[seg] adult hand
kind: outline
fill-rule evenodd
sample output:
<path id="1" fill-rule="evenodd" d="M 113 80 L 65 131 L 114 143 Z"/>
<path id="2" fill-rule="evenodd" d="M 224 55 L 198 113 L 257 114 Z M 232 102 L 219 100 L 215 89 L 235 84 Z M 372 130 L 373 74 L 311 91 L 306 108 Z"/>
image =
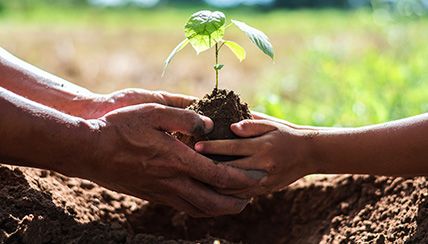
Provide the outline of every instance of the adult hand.
<path id="1" fill-rule="evenodd" d="M 171 206 L 197 217 L 212 216 L 240 213 L 247 204 L 248 200 L 220 194 L 213 190 L 211 186 L 225 191 L 240 190 L 254 186 L 257 182 L 249 177 L 241 170 L 220 164 L 216 165 L 209 159 L 199 154 L 173 137 L 168 133 L 177 131 L 190 135 L 197 136 L 208 132 L 213 128 L 213 123 L 209 118 L 199 115 L 192 111 L 155 104 L 144 104 L 122 108 L 111 112 L 99 119 L 89 121 L 93 130 L 94 145 L 99 148 L 94 149 L 92 163 L 86 164 L 82 169 L 68 168 L 68 173 L 89 179 L 111 189 L 155 202 Z"/>
<path id="2" fill-rule="evenodd" d="M 156 103 L 173 107 L 184 108 L 191 104 L 197 98 L 190 96 L 178 94 L 175 94 L 163 91 L 152 91 L 134 88 L 130 88 L 103 95 L 90 93 L 90 95 L 81 100 L 76 101 L 78 105 L 75 110 L 74 114 L 77 114 L 81 117 L 88 119 L 100 118 L 109 112 L 123 107 L 140 104 L 149 103 Z"/>
<path id="3" fill-rule="evenodd" d="M 271 192 L 280 190 L 300 178 L 308 174 L 315 173 L 315 167 L 308 158 L 310 154 L 309 146 L 306 139 L 311 137 L 317 131 L 309 130 L 297 129 L 284 124 L 266 120 L 245 120 L 231 125 L 231 130 L 237 135 L 246 139 L 223 140 L 199 142 L 195 145 L 195 149 L 201 153 L 240 156 L 244 156 L 244 158 L 226 163 L 227 165 L 248 170 L 260 170 L 266 172 L 266 176 L 260 179 L 257 185 L 245 189 L 231 190 L 230 189 L 220 191 L 225 194 L 229 194 L 247 198 L 252 196 L 271 193 Z"/>
<path id="4" fill-rule="evenodd" d="M 196 98 L 192 97 L 159 91 L 149 91 L 141 89 L 128 89 L 122 90 L 105 95 L 97 94 L 77 85 L 35 67 L 14 56 L 6 51 L 0 48 L 0 86 L 14 93 L 33 101 L 55 109 L 64 113 L 86 119 L 95 119 L 103 116 L 107 113 L 116 109 L 127 106 L 145 103 L 159 103 L 164 105 L 183 108 L 189 105 Z"/>

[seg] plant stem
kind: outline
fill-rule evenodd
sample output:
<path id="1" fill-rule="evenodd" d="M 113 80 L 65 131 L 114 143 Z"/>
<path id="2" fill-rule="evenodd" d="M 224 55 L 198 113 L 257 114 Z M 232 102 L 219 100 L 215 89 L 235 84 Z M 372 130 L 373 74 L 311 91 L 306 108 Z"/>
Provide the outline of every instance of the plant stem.
<path id="1" fill-rule="evenodd" d="M 217 42 L 215 45 L 215 52 L 216 60 L 216 64 L 217 66 L 219 62 L 218 61 L 218 56 L 219 50 Z M 218 90 L 218 83 L 219 77 L 219 73 L 218 69 L 215 69 L 216 75 L 216 82 L 215 89 Z"/>

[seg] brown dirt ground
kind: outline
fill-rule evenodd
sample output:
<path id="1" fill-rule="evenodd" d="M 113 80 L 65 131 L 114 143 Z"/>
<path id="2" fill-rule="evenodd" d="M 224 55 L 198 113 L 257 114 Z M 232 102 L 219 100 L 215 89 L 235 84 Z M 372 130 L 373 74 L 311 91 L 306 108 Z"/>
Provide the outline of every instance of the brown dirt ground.
<path id="1" fill-rule="evenodd" d="M 329 177 L 313 180 L 302 179 L 281 192 L 257 199 L 240 214 L 206 219 L 194 219 L 167 207 L 151 204 L 141 200 L 107 190 L 88 181 L 65 177 L 56 173 L 40 170 L 0 165 L 0 243 L 196 243 L 213 243 L 215 239 L 223 243 L 337 243 L 342 242 L 393 243 L 428 243 L 428 206 L 427 179 L 423 177 L 405 179 L 401 178 L 345 175 Z"/>

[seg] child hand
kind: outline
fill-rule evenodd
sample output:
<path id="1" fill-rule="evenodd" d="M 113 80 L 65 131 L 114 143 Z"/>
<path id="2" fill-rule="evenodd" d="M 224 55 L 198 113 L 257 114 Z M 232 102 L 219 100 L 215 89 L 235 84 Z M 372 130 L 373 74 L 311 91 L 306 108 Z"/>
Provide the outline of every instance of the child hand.
<path id="1" fill-rule="evenodd" d="M 234 167 L 249 170 L 258 170 L 263 171 L 267 174 L 259 180 L 258 185 L 249 188 L 236 191 L 231 190 L 221 192 L 223 193 L 246 198 L 257 195 L 266 194 L 280 190 L 303 176 L 316 172 L 316 168 L 311 157 L 310 144 L 311 146 L 311 140 L 318 132 L 314 130 L 297 129 L 284 124 L 266 120 L 245 120 L 231 125 L 231 130 L 237 135 L 243 139 L 208 141 L 198 142 L 195 146 L 195 150 L 201 153 L 208 154 L 214 154 L 236 156 L 244 156 L 243 158 L 225 163 Z"/>

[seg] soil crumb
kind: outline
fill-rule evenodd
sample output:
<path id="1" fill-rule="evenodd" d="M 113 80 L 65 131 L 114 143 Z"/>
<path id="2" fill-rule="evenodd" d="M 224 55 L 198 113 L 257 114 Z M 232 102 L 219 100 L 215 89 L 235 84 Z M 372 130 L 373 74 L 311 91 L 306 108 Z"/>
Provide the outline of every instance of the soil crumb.
<path id="1" fill-rule="evenodd" d="M 379 177 L 359 175 L 347 175 L 302 179 L 280 192 L 254 200 L 241 214 L 211 218 L 196 219 L 167 207 L 149 203 L 145 201 L 107 190 L 89 181 L 66 177 L 53 172 L 25 168 L 0 165 L 0 243 L 213 243 L 218 240 L 222 243 L 428 243 L 428 182 L 425 177 L 407 178 Z"/>
<path id="2" fill-rule="evenodd" d="M 199 137 L 192 137 L 178 133 L 176 134 L 177 138 L 192 148 L 193 148 L 196 142 L 204 140 L 231 139 L 234 139 L 238 137 L 230 130 L 230 125 L 245 119 L 251 119 L 252 117 L 247 104 L 241 101 L 239 96 L 232 91 L 221 89 L 214 89 L 211 93 L 206 95 L 201 99 L 196 101 L 187 108 L 212 119 L 214 123 L 214 128 L 209 134 Z M 227 161 L 237 158 L 219 155 L 206 155 L 217 161 Z"/>

